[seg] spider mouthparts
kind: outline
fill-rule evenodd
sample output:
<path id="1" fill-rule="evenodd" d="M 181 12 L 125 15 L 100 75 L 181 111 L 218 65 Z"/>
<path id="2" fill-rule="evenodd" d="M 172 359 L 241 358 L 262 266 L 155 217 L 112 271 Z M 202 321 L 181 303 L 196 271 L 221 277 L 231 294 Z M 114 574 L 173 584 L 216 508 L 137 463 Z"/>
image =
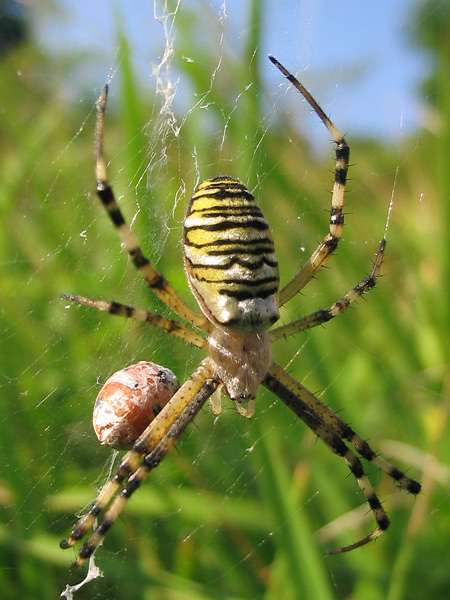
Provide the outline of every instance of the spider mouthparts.
<path id="1" fill-rule="evenodd" d="M 254 415 L 255 411 L 255 398 L 251 398 L 246 401 L 247 406 L 245 407 L 243 406 L 241 401 L 235 401 L 235 405 L 238 413 L 246 418 L 250 418 Z"/>

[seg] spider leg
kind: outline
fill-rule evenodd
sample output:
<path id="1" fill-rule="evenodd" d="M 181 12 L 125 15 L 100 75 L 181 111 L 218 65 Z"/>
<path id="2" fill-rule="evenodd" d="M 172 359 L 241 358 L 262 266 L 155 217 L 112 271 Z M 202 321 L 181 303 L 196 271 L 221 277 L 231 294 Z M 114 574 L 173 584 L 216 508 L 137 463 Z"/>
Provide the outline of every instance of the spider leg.
<path id="1" fill-rule="evenodd" d="M 283 306 L 287 302 L 303 288 L 314 276 L 328 260 L 336 248 L 342 233 L 344 222 L 343 208 L 345 188 L 349 163 L 350 149 L 342 135 L 311 95 L 297 79 L 282 65 L 273 56 L 269 55 L 269 59 L 303 96 L 325 125 L 336 143 L 336 153 L 335 174 L 332 197 L 330 216 L 329 232 L 310 257 L 306 263 L 294 278 L 279 291 L 279 306 Z"/>
<path id="2" fill-rule="evenodd" d="M 62 298 L 106 312 L 127 318 L 132 318 L 139 321 L 145 322 L 162 329 L 166 332 L 187 342 L 199 348 L 206 348 L 206 338 L 195 332 L 178 322 L 160 315 L 138 308 L 130 307 L 121 303 L 96 300 L 77 295 L 67 294 L 61 294 Z"/>
<path id="3" fill-rule="evenodd" d="M 98 103 L 96 129 L 96 161 L 97 193 L 103 205 L 115 227 L 123 245 L 129 254 L 135 266 L 141 274 L 152 292 L 179 316 L 199 328 L 209 330 L 209 323 L 203 315 L 189 307 L 178 295 L 169 283 L 153 266 L 147 257 L 145 257 L 139 244 L 134 234 L 126 223 L 107 178 L 107 171 L 103 153 L 103 124 L 106 105 L 108 86 L 105 85 Z"/>
<path id="4" fill-rule="evenodd" d="M 421 488 L 420 484 L 380 457 L 372 450 L 367 442 L 357 434 L 335 413 L 306 388 L 298 382 L 278 365 L 273 363 L 263 383 L 269 389 L 274 393 L 337 455 L 343 457 L 355 478 L 373 513 L 378 527 L 368 535 L 355 543 L 329 552 L 331 554 L 345 552 L 364 545 L 380 536 L 389 527 L 389 520 L 364 470 L 360 460 L 343 440 L 347 440 L 353 445 L 360 455 L 388 474 L 403 488 L 414 494 L 419 493 Z"/>
<path id="5" fill-rule="evenodd" d="M 271 342 L 317 326 L 326 322 L 342 313 L 356 300 L 375 286 L 380 270 L 386 243 L 384 238 L 380 244 L 371 272 L 368 276 L 340 299 L 327 308 L 321 309 L 283 326 L 281 326 L 270 331 L 270 336 Z"/>
<path id="6" fill-rule="evenodd" d="M 207 357 L 199 366 L 137 440 L 130 451 L 123 457 L 115 474 L 103 487 L 92 506 L 73 528 L 68 539 L 61 541 L 60 546 L 64 549 L 68 548 L 84 537 L 92 526 L 96 518 L 110 506 L 99 526 L 82 547 L 78 558 L 73 568 L 80 566 L 86 558 L 92 554 L 114 521 L 120 514 L 128 498 L 145 478 L 150 470 L 160 462 L 173 446 L 202 406 L 220 384 L 213 377 L 213 368 Z M 126 481 L 119 493 L 119 487 Z"/>
<path id="7" fill-rule="evenodd" d="M 100 524 L 80 549 L 76 560 L 70 570 L 74 570 L 83 564 L 83 562 L 93 554 L 114 522 L 122 511 L 127 501 L 143 482 L 153 468 L 158 466 L 173 447 L 209 397 L 213 394 L 219 384 L 218 380 L 210 379 L 204 382 L 200 390 L 192 399 L 188 405 L 169 429 L 164 437 L 149 454 L 145 456 L 140 466 L 128 479 L 118 496 L 116 496 L 103 518 Z"/>
<path id="8" fill-rule="evenodd" d="M 409 492 L 415 495 L 420 492 L 421 488 L 419 483 L 406 475 L 387 461 L 375 453 L 370 447 L 366 440 L 354 432 L 352 428 L 330 408 L 276 363 L 272 363 L 267 377 L 273 378 L 284 388 L 288 390 L 293 403 L 291 407 L 284 397 L 279 396 L 295 413 L 295 398 L 300 397 L 303 402 L 307 404 L 311 411 L 330 427 L 331 427 L 338 436 L 349 441 L 361 456 L 383 471 L 389 476 L 396 481 L 400 488 L 405 489 Z M 266 385 L 266 380 L 262 383 L 271 389 L 273 388 Z"/>

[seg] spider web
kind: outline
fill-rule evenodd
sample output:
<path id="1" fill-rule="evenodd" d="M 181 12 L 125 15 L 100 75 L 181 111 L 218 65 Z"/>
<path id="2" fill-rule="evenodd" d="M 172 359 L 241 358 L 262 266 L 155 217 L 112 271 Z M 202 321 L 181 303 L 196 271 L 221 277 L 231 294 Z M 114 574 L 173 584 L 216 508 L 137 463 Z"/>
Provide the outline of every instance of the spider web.
<path id="1" fill-rule="evenodd" d="M 364 503 L 342 462 L 326 450 L 269 394 L 261 392 L 253 421 L 239 418 L 230 402 L 217 419 L 205 408 L 173 452 L 134 496 L 91 563 L 87 574 L 66 574 L 75 552 L 60 553 L 57 544 L 115 469 L 119 457 L 98 445 L 91 430 L 92 405 L 101 385 L 112 372 L 145 358 L 171 368 L 182 381 L 197 365 L 201 354 L 157 330 L 61 302 L 59 292 L 77 293 L 168 313 L 150 295 L 120 249 L 117 238 L 93 193 L 93 134 L 96 98 L 105 79 L 111 86 L 105 125 L 105 147 L 110 179 L 125 213 L 145 251 L 185 299 L 193 305 L 181 265 L 180 237 L 185 206 L 198 180 L 221 173 L 239 177 L 255 192 L 273 229 L 284 282 L 289 280 L 326 232 L 333 150 L 323 126 L 265 60 L 269 50 L 300 76 L 339 126 L 366 136 L 374 132 L 363 128 L 374 108 L 355 94 L 364 83 L 363 60 L 346 61 L 331 43 L 324 60 L 315 49 L 325 42 L 317 9 L 305 2 L 289 2 L 279 14 L 272 7 L 251 15 L 243 2 L 172 2 L 141 2 L 134 17 L 118 3 L 113 24 L 97 21 L 87 28 L 95 51 L 61 69 L 54 114 L 36 133 L 38 150 L 50 138 L 48 152 L 30 152 L 19 209 L 10 227 L 21 230 L 16 249 L 6 255 L 5 265 L 18 275 L 7 282 L 18 305 L 24 285 L 28 298 L 25 310 L 15 312 L 3 336 L 4 347 L 30 347 L 9 375 L 5 357 L 4 392 L 14 389 L 11 413 L 3 417 L 4 431 L 18 431 L 21 443 L 6 438 L 5 468 L 16 473 L 15 495 L 5 524 L 20 537 L 19 521 L 28 553 L 37 561 L 45 554 L 48 582 L 57 573 L 58 584 L 35 584 L 39 591 L 64 589 L 65 598 L 121 598 L 142 592 L 142 597 L 215 597 L 254 597 L 268 589 L 286 598 L 295 597 L 286 557 L 279 541 L 292 523 L 269 502 L 274 483 L 300 525 L 314 558 L 325 548 L 339 545 L 343 531 L 357 539 L 360 525 L 365 532 L 372 526 L 371 515 L 349 512 Z M 372 297 L 339 323 L 276 346 L 275 359 L 350 421 L 356 430 L 376 441 L 391 437 L 404 443 L 403 451 L 389 446 L 388 455 L 419 468 L 421 459 L 407 443 L 418 426 L 412 414 L 421 401 L 439 394 L 430 377 L 416 378 L 417 364 L 398 372 L 376 330 L 396 286 L 393 280 L 382 283 L 381 302 Z M 366 274 L 384 228 L 395 179 L 421 144 L 403 100 L 403 125 L 395 109 L 393 168 L 386 169 L 382 160 L 373 164 L 363 152 L 352 172 L 347 223 L 342 248 L 328 269 L 282 313 L 283 322 L 333 302 Z M 398 221 L 411 210 L 400 180 L 395 189 L 389 236 L 397 262 L 402 260 Z M 322 569 L 337 591 L 347 590 L 355 576 L 341 563 L 328 563 Z M 404 432 L 385 426 L 392 418 L 389 398 L 405 402 Z M 41 66 L 33 75 L 33 99 L 48 98 L 49 76 Z M 373 382 L 364 415 L 358 402 L 367 394 L 367 380 Z M 351 523 L 333 522 L 338 534 L 324 526 L 344 513 Z M 414 207 L 424 202 L 425 184 L 418 184 Z M 352 121 L 347 98 L 363 107 Z M 405 315 L 409 297 L 405 292 L 398 301 Z M 436 355 L 424 365 L 431 369 L 440 363 Z M 413 139 L 407 152 L 400 136 Z M 119 33 L 127 38 L 128 50 L 122 48 Z M 113 46 L 104 42 L 115 28 Z M 387 485 L 380 494 L 385 497 L 394 491 Z M 38 235 L 26 224 L 39 223 Z M 379 379 L 373 364 L 386 376 Z M 367 468 L 376 485 L 378 476 Z"/>

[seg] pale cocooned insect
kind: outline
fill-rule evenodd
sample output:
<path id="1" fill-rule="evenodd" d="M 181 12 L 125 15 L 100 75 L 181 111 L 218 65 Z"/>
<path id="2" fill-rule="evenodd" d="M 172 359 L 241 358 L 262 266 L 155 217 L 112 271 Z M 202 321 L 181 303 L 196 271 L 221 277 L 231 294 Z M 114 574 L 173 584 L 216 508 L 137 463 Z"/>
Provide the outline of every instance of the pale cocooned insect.
<path id="1" fill-rule="evenodd" d="M 102 445 L 110 446 L 118 450 L 123 450 L 131 448 L 134 442 L 180 387 L 177 378 L 170 370 L 154 363 L 142 361 L 115 373 L 108 379 L 100 391 L 95 402 L 93 414 L 93 426 L 98 439 Z"/>

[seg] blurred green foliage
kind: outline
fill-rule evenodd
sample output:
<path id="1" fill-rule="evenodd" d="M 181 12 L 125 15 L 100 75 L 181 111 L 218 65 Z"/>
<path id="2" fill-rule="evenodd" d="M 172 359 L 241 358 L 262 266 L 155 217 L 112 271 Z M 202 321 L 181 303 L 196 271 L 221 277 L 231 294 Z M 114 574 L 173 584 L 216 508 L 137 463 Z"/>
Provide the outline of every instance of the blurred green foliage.
<path id="1" fill-rule="evenodd" d="M 136 494 L 98 552 L 97 561 L 105 576 L 82 589 L 76 598 L 154 599 L 253 598 L 345 598 L 384 599 L 448 597 L 449 591 L 450 470 L 449 403 L 449 231 L 450 63 L 446 27 L 436 28 L 432 49 L 436 64 L 432 90 L 433 125 L 392 149 L 372 140 L 349 139 L 356 164 L 351 171 L 344 238 L 329 266 L 282 313 L 283 322 L 334 302 L 367 274 L 382 233 L 398 167 L 381 284 L 355 308 L 326 326 L 277 344 L 274 356 L 393 462 L 423 482 L 423 493 L 415 501 L 368 465 L 367 470 L 392 520 L 391 529 L 377 543 L 345 555 L 324 558 L 324 550 L 354 541 L 373 527 L 372 518 L 344 462 L 333 455 L 269 393 L 261 391 L 254 420 L 240 419 L 229 402 L 217 420 L 205 409 L 171 455 Z M 0 474 L 0 590 L 4 598 L 53 598 L 82 575 L 67 573 L 75 553 L 58 549 L 75 518 L 108 476 L 111 452 L 99 446 L 91 432 L 90 415 L 99 384 L 112 372 L 143 358 L 169 366 L 182 379 L 194 369 L 201 353 L 146 327 L 61 302 L 60 292 L 77 293 L 163 311 L 133 271 L 93 193 L 93 135 L 95 94 L 76 105 L 58 93 L 57 80 L 65 67 L 23 42 L 0 62 L 2 109 L 0 113 L 1 209 L 0 411 L 2 468 Z M 293 275 L 327 230 L 327 191 L 331 186 L 332 154 L 321 164 L 296 130 L 300 119 L 314 119 L 299 100 L 296 115 L 284 113 L 279 91 L 262 90 L 259 73 L 270 66 L 258 52 L 259 3 L 255 2 L 249 16 L 250 35 L 243 56 L 223 55 L 221 69 L 210 79 L 218 59 L 212 47 L 195 42 L 196 17 L 186 9 L 178 15 L 175 65 L 199 98 L 203 93 L 210 110 L 191 110 L 177 138 L 159 114 L 160 100 L 141 94 L 128 57 L 126 41 L 120 38 L 120 77 L 113 80 L 104 134 L 110 177 L 145 251 L 186 299 L 190 297 L 181 264 L 180 232 L 184 209 L 199 169 L 202 179 L 223 172 L 239 177 L 254 189 L 274 232 L 284 283 Z M 267 105 L 274 107 L 267 120 Z"/>

